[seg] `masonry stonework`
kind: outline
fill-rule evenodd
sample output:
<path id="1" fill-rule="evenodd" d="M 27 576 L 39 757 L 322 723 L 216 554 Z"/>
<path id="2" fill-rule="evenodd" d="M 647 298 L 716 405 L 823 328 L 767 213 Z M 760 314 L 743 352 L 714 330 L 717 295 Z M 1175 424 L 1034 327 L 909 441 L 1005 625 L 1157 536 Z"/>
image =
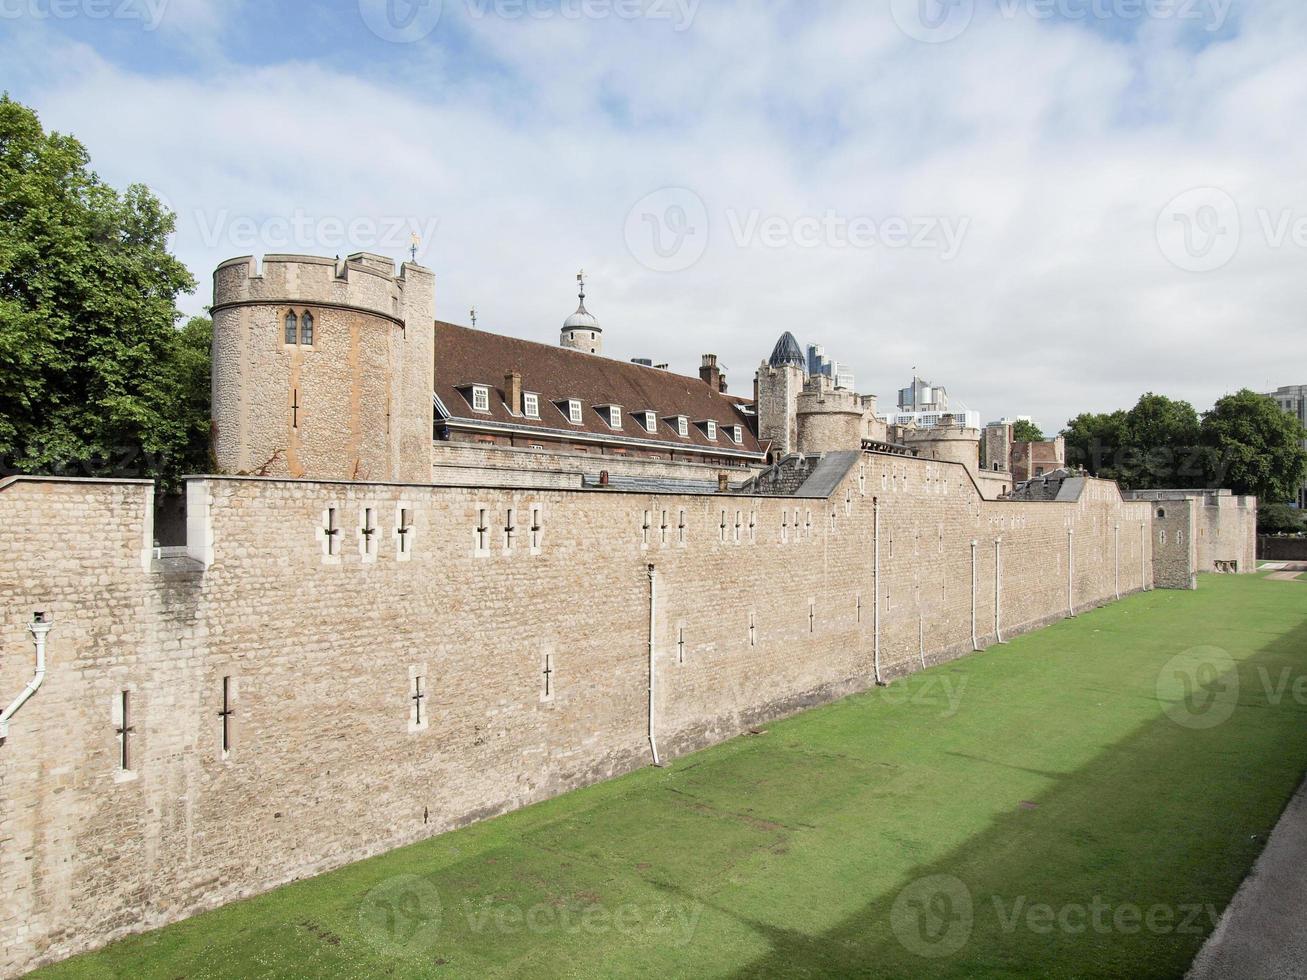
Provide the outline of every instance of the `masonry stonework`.
<path id="1" fill-rule="evenodd" d="M 599 490 L 205 478 L 190 481 L 188 558 L 151 558 L 151 488 L 145 484 L 17 479 L 0 488 L 0 689 L 17 691 L 31 674 L 31 613 L 52 614 L 47 682 L 19 714 L 0 752 L 0 883 L 9 899 L 0 914 L 0 972 L 11 973 L 646 764 L 650 567 L 657 581 L 655 738 L 668 756 L 730 737 L 753 724 L 892 678 L 1152 584 L 1151 504 L 1124 502 L 1114 484 L 1090 480 L 1076 502 L 985 502 L 959 464 L 863 453 L 827 496 L 657 495 Z M 120 702 L 130 696 L 130 768 L 121 769 Z M 424 678 L 427 724 L 411 725 L 414 671 Z M 221 747 L 223 678 L 233 699 L 229 751 Z M 48 528 L 82 529 L 51 545 Z M 554 696 L 542 699 L 546 653 Z"/>
<path id="2" fill-rule="evenodd" d="M 213 411 L 214 451 L 219 467 L 226 472 L 371 480 L 423 480 L 431 441 L 433 365 L 433 275 L 424 268 L 407 263 L 397 277 L 391 260 L 361 252 L 341 262 L 309 256 L 267 255 L 260 268 L 252 256 L 233 259 L 220 265 L 214 275 Z"/>

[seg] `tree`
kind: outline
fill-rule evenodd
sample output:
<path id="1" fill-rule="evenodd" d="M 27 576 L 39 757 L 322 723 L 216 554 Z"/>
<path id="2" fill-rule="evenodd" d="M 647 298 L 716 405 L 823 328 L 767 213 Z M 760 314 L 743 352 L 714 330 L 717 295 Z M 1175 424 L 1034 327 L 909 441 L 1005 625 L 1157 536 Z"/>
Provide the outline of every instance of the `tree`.
<path id="1" fill-rule="evenodd" d="M 1033 422 L 1023 419 L 1015 422 L 1013 428 L 1013 442 L 1041 442 L 1045 441 L 1043 433 Z"/>
<path id="2" fill-rule="evenodd" d="M 1125 411 L 1118 411 L 1104 414 L 1083 413 L 1070 420 L 1062 433 L 1065 440 L 1067 461 L 1069 465 L 1082 467 L 1093 475 L 1108 479 L 1117 479 L 1116 458 L 1126 441 Z"/>
<path id="3" fill-rule="evenodd" d="M 1258 510 L 1257 531 L 1262 534 L 1300 534 L 1307 533 L 1307 514 L 1284 503 L 1269 503 L 1263 504 L 1259 502 Z"/>
<path id="4" fill-rule="evenodd" d="M 1253 495 L 1269 503 L 1295 498 L 1307 475 L 1307 452 L 1302 447 L 1307 435 L 1297 418 L 1283 411 L 1271 398 L 1244 389 L 1219 399 L 1211 411 L 1205 413 L 1201 425 L 1202 442 L 1206 450 L 1209 486 L 1227 486 L 1237 493 Z"/>
<path id="5" fill-rule="evenodd" d="M 1125 417 L 1125 444 L 1117 462 L 1117 468 L 1129 489 L 1149 489 L 1194 487 L 1200 485 L 1204 476 L 1203 457 L 1199 441 L 1200 422 L 1196 411 L 1190 403 L 1150 392 L 1143 395 Z"/>
<path id="6" fill-rule="evenodd" d="M 1068 463 L 1083 466 L 1093 475 L 1116 480 L 1127 490 L 1198 486 L 1204 479 L 1203 452 L 1199 439 L 1199 417 L 1191 404 L 1150 392 L 1143 395 L 1132 409 L 1105 414 L 1084 413 L 1071 420 L 1063 433 L 1066 440 Z"/>
<path id="7" fill-rule="evenodd" d="M 187 468 L 204 469 L 208 466 L 194 439 L 194 391 L 180 388 L 181 378 L 198 376 L 197 328 L 176 332 L 175 297 L 196 287 L 188 271 L 165 247 L 176 220 L 143 185 L 132 185 L 120 194 L 88 170 L 89 154 L 74 137 L 44 132 L 34 111 L 0 95 L 0 457 L 5 468 L 25 472 L 169 476 Z"/>

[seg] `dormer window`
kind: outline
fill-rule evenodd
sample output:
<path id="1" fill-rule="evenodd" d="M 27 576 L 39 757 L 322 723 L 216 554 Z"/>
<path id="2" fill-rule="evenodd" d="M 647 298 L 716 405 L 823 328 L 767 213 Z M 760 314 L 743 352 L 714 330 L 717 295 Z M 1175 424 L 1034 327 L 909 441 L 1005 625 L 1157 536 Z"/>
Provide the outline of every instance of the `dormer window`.
<path id="1" fill-rule="evenodd" d="M 582 413 L 582 406 L 580 400 L 574 399 L 569 399 L 567 403 L 568 409 L 568 416 L 570 423 L 580 425 L 583 420 Z"/>
<path id="2" fill-rule="evenodd" d="M 488 386 L 478 385 L 472 386 L 472 406 L 475 411 L 482 412 L 489 412 L 490 408 L 489 391 Z"/>
<path id="3" fill-rule="evenodd" d="M 622 409 L 618 406 L 608 406 L 608 424 L 615 429 L 620 429 L 622 425 Z"/>
<path id="4" fill-rule="evenodd" d="M 655 412 L 649 411 L 644 412 L 644 428 L 650 433 L 656 433 L 657 429 L 657 416 Z"/>
<path id="5" fill-rule="evenodd" d="M 537 393 L 528 393 L 523 394 L 523 412 L 526 417 L 539 419 L 539 397 Z"/>
<path id="6" fill-rule="evenodd" d="M 689 431 L 689 421 L 687 417 L 683 416 L 678 416 L 676 419 L 678 435 L 683 438 L 688 437 Z"/>
<path id="7" fill-rule="evenodd" d="M 705 424 L 705 431 L 706 435 L 709 440 L 716 440 L 717 436 L 717 425 L 715 421 L 708 420 Z"/>
<path id="8" fill-rule="evenodd" d="M 742 427 L 738 425 L 731 426 L 731 438 L 737 445 L 742 443 Z"/>

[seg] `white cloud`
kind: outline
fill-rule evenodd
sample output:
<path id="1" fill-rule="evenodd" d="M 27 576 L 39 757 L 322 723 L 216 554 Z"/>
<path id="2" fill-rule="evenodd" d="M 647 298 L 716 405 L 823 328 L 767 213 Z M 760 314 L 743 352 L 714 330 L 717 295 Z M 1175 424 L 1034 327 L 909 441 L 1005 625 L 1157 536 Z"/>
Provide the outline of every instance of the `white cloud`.
<path id="1" fill-rule="evenodd" d="M 889 403 L 914 366 L 985 417 L 1031 413 L 1052 430 L 1074 412 L 1124 406 L 1148 388 L 1209 404 L 1228 389 L 1303 381 L 1285 355 L 1301 334 L 1301 274 L 1307 249 L 1266 243 L 1257 210 L 1307 217 L 1302 120 L 1307 93 L 1307 15 L 1294 0 L 1269 0 L 1241 9 L 1235 35 L 1197 49 L 1182 24 L 1148 23 L 1128 42 L 1091 26 L 982 15 L 949 45 L 911 43 L 878 5 L 702 5 L 685 32 L 657 22 L 469 18 L 450 0 L 431 44 L 386 45 L 384 63 L 340 69 L 341 59 L 278 61 L 253 70 L 195 42 L 251 29 L 206 3 L 172 0 L 170 35 L 146 42 L 193 52 L 188 75 L 160 73 L 43 30 L 0 45 L 15 74 L 12 94 L 38 107 L 47 126 L 78 134 L 106 179 L 154 185 L 183 216 L 176 247 L 202 284 L 189 309 L 206 302 L 212 266 L 240 251 L 353 251 L 326 235 L 331 219 L 438 223 L 422 259 L 436 269 L 438 315 L 460 321 L 474 303 L 482 326 L 552 342 L 572 305 L 575 267 L 589 270 L 590 300 L 614 356 L 654 356 L 690 372 L 707 349 L 723 356 L 735 390 L 747 390 L 755 366 L 785 328 L 856 368 L 861 386 Z M 959 256 L 947 262 L 931 249 L 736 246 L 728 216 L 767 215 L 790 222 L 831 212 L 844 219 L 937 216 L 970 223 Z M 1215 273 L 1185 273 L 1168 262 L 1154 236 L 1159 213 L 1180 191 L 1209 184 L 1226 189 L 1240 205 L 1244 240 L 1235 261 Z M 682 273 L 654 273 L 635 262 L 622 236 L 632 204 L 663 186 L 688 186 L 707 203 L 712 235 L 704 258 Z M 277 230 L 276 217 L 306 221 L 306 242 L 245 248 L 234 222 Z"/>

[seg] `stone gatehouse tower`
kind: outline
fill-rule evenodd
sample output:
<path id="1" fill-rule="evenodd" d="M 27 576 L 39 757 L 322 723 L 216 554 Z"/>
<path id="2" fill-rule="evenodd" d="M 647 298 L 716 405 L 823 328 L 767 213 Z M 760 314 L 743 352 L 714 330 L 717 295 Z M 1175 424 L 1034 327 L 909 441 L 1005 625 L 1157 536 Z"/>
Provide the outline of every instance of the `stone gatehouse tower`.
<path id="1" fill-rule="evenodd" d="M 253 256 L 224 261 L 214 273 L 212 399 L 215 458 L 222 472 L 327 479 L 428 482 L 430 478 L 434 360 L 434 276 L 428 269 L 406 262 L 397 276 L 392 259 L 358 252 L 344 260 L 294 255 L 266 255 L 261 270 Z"/>

